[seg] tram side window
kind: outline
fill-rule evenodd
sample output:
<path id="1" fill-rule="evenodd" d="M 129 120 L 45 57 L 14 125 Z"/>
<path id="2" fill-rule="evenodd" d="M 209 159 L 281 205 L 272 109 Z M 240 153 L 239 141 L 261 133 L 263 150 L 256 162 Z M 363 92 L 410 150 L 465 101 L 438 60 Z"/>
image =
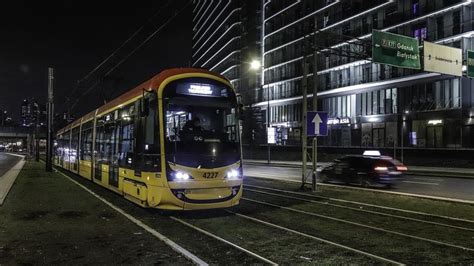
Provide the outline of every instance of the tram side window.
<path id="1" fill-rule="evenodd" d="M 63 155 L 61 155 L 63 149 L 62 144 L 63 135 L 59 135 L 57 138 L 56 142 L 55 143 L 56 145 L 54 147 L 55 155 L 58 159 L 59 158 Z"/>
<path id="2" fill-rule="evenodd" d="M 70 151 L 71 147 L 70 146 L 70 136 L 71 132 L 69 131 L 68 131 L 64 133 L 63 148 L 63 158 L 66 162 L 70 162 Z"/>
<path id="3" fill-rule="evenodd" d="M 77 157 L 77 153 L 79 138 L 79 127 L 77 127 L 73 129 L 72 134 L 71 148 L 70 152 L 70 156 L 71 162 L 76 162 Z"/>
<path id="4" fill-rule="evenodd" d="M 109 113 L 111 114 L 107 114 L 98 120 L 103 126 L 97 127 L 97 132 L 99 147 L 97 156 L 103 163 L 107 164 L 111 164 L 114 158 L 114 148 L 115 140 L 114 135 L 116 123 L 114 117 L 114 113 Z"/>
<path id="5" fill-rule="evenodd" d="M 91 161 L 92 153 L 92 122 L 90 121 L 83 125 L 83 130 L 81 135 L 81 139 L 80 158 L 82 160 Z"/>
<path id="6" fill-rule="evenodd" d="M 103 125 L 99 125 L 99 121 L 97 121 L 96 131 L 95 146 L 94 155 L 95 153 L 95 158 L 96 162 L 102 161 L 103 160 L 104 148 L 104 127 Z"/>
<path id="7" fill-rule="evenodd" d="M 134 149 L 133 151 L 134 143 L 134 125 L 136 113 L 135 103 L 130 105 L 126 106 L 120 110 L 120 114 L 119 116 L 121 120 L 121 125 L 119 135 L 119 150 L 118 155 L 119 165 L 122 167 L 132 168 L 133 161 L 133 157 Z"/>

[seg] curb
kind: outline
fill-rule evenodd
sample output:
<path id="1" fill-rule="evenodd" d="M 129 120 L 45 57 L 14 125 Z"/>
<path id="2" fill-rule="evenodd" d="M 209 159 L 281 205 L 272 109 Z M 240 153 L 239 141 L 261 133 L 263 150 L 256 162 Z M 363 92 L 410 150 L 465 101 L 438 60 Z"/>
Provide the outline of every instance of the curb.
<path id="1" fill-rule="evenodd" d="M 461 173 L 457 174 L 453 174 L 452 172 L 439 172 L 419 171 L 408 171 L 407 170 L 406 175 L 412 175 L 427 176 L 438 177 L 453 178 L 470 179 L 474 179 L 474 175 Z"/>
<path id="2" fill-rule="evenodd" d="M 407 175 L 431 176 L 436 177 L 457 178 L 470 179 L 474 179 L 474 175 L 466 173 L 457 173 L 441 171 L 428 171 L 410 170 L 405 173 Z M 270 164 L 262 162 L 245 162 L 245 160 L 243 164 L 258 166 L 278 167 L 297 168 L 301 168 L 301 165 L 282 163 L 270 163 Z M 318 163 L 318 167 L 321 167 L 326 165 L 319 165 Z M 308 164 L 308 167 L 311 167 L 311 164 Z"/>
<path id="3" fill-rule="evenodd" d="M 16 164 L 6 173 L 4 174 L 0 180 L 0 206 L 2 206 L 16 179 L 23 167 L 26 162 L 26 161 L 22 159 Z"/>
<path id="4" fill-rule="evenodd" d="M 459 203 L 471 205 L 474 205 L 474 201 L 468 200 L 451 198 L 445 197 L 433 196 L 421 194 L 410 193 L 391 191 L 374 189 L 370 188 L 355 187 L 332 184 L 321 183 L 318 181 L 317 186 L 333 187 L 335 188 L 351 190 L 358 191 L 364 191 L 376 193 L 382 193 L 400 196 L 403 196 L 415 198 L 419 198 L 438 201 L 449 202 Z M 262 179 L 267 179 L 279 181 L 284 182 L 288 182 L 301 184 L 301 181 L 292 180 L 286 179 L 281 179 L 269 177 L 259 176 L 247 176 L 251 178 Z M 306 182 L 305 184 L 311 184 Z"/>

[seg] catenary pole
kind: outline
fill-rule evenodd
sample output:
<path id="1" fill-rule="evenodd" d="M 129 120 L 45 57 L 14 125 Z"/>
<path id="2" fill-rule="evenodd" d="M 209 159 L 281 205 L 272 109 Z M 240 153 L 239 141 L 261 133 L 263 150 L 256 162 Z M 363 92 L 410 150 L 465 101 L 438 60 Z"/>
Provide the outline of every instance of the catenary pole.
<path id="1" fill-rule="evenodd" d="M 306 39 L 304 37 L 303 42 L 303 54 L 302 67 L 303 71 L 302 88 L 303 99 L 302 122 L 302 126 L 303 130 L 302 135 L 302 178 L 301 189 L 304 189 L 305 184 L 306 180 L 307 166 L 307 113 L 307 77 L 308 71 L 306 59 L 306 54 L 305 43 Z"/>
<path id="2" fill-rule="evenodd" d="M 54 69 L 50 67 L 48 69 L 48 109 L 48 117 L 47 122 L 48 126 L 47 133 L 46 156 L 46 171 L 51 172 L 52 170 L 52 162 L 53 138 L 53 114 L 54 110 L 53 93 L 54 70 Z"/>
<path id="3" fill-rule="evenodd" d="M 313 102 L 313 111 L 318 112 L 318 102 L 317 104 L 318 99 L 317 95 L 318 91 L 318 73 L 317 75 L 318 66 L 317 45 L 316 40 L 317 42 L 316 32 L 317 34 L 316 27 L 316 16 L 315 18 L 315 22 L 314 26 L 315 28 L 313 36 L 313 43 L 314 47 L 313 52 Z M 317 169 L 317 136 L 314 136 L 312 143 L 312 180 L 312 192 L 316 191 L 316 184 L 318 176 Z"/>

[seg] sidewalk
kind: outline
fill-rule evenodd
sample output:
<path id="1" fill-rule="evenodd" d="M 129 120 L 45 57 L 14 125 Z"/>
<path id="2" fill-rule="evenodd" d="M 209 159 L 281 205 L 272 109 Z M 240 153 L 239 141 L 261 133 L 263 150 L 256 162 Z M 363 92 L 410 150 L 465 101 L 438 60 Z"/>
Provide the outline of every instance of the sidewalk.
<path id="1" fill-rule="evenodd" d="M 407 174 L 426 175 L 440 176 L 447 177 L 470 178 L 474 178 L 474 169 L 468 168 L 454 168 L 436 167 L 414 166 L 407 166 L 408 168 Z M 272 161 L 270 162 L 270 166 L 283 167 L 301 167 L 302 163 L 301 161 Z M 244 164 L 261 165 L 268 165 L 267 160 L 254 160 L 244 159 Z M 318 168 L 324 167 L 330 164 L 330 162 L 318 162 Z M 308 167 L 312 167 L 312 162 L 308 162 Z"/>
<path id="2" fill-rule="evenodd" d="M 149 233 L 134 224 L 123 216 L 64 177 L 57 173 L 48 173 L 44 171 L 44 165 L 30 160 L 24 166 L 4 203 L 0 208 L 0 265 L 33 264 L 153 264 L 190 264 L 186 259 Z"/>

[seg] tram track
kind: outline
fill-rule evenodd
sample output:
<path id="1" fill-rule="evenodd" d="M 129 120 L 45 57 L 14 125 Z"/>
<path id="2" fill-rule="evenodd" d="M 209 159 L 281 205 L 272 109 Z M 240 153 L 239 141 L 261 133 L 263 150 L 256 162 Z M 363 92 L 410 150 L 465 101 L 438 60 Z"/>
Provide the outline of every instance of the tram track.
<path id="1" fill-rule="evenodd" d="M 61 171 L 58 171 L 58 173 L 66 178 L 73 183 L 87 192 L 91 195 L 99 200 L 120 214 L 147 232 L 151 234 L 171 248 L 177 252 L 182 255 L 190 261 L 197 265 L 204 266 L 210 265 L 209 264 L 188 250 L 184 248 L 161 233 L 146 224 L 142 221 L 136 218 L 117 206 L 102 197 L 90 189 L 80 183 Z"/>
<path id="2" fill-rule="evenodd" d="M 235 248 L 262 262 L 265 263 L 272 265 L 279 265 L 275 262 L 271 261 L 271 260 L 266 258 L 240 246 L 225 239 L 216 235 L 197 226 L 191 224 L 183 220 L 173 216 L 169 217 L 175 221 L 180 223 L 190 228 L 199 232 L 215 239 Z"/>
<path id="3" fill-rule="evenodd" d="M 471 263 L 473 258 L 473 249 L 440 241 L 433 241 L 422 238 L 407 238 L 407 234 L 392 234 L 388 232 L 375 231 L 370 228 L 363 227 L 359 228 L 354 227 L 353 224 L 343 224 L 337 223 L 332 220 L 325 221 L 320 219 L 322 217 L 308 216 L 308 212 L 295 212 L 283 209 L 279 211 L 274 211 L 274 206 L 264 205 L 260 205 L 263 207 L 256 207 L 256 202 L 248 201 L 244 197 L 238 211 L 231 212 L 240 217 L 306 237 L 306 238 L 326 240 L 328 244 L 336 244 L 343 248 L 348 247 L 362 252 L 356 252 L 361 255 L 365 252 L 384 259 L 393 261 L 390 264 L 413 264 L 454 263 L 462 261 Z M 451 256 L 444 256 L 446 251 Z M 378 262 L 384 262 L 379 259 Z M 375 258 L 369 255 L 368 257 Z"/>
<path id="4" fill-rule="evenodd" d="M 255 203 L 269 206 L 298 213 L 312 216 L 342 223 L 344 223 L 373 230 L 404 237 L 427 242 L 434 244 L 441 245 L 447 247 L 455 248 L 467 251 L 474 251 L 474 249 L 472 248 L 457 245 L 448 243 L 426 238 L 420 237 L 399 232 L 376 227 L 363 224 L 346 220 L 324 215 L 319 214 L 312 212 L 305 211 L 293 208 L 291 208 L 279 205 L 252 199 L 246 198 L 241 198 L 244 200 Z"/>
<path id="5" fill-rule="evenodd" d="M 76 175 L 61 169 L 57 169 L 59 174 L 60 174 L 87 191 L 117 211 L 122 211 L 121 214 L 126 216 L 131 219 L 135 220 L 140 227 L 147 228 L 145 231 L 152 232 L 153 235 L 159 235 L 171 241 L 172 235 L 165 236 L 158 232 L 156 226 L 147 219 L 137 214 L 136 211 L 132 211 L 125 209 L 122 210 L 123 206 L 122 204 L 128 204 L 121 197 L 116 197 L 116 194 L 97 186 L 87 186 L 89 185 L 87 181 Z M 273 259 L 257 254 L 260 249 L 252 245 L 249 245 L 253 248 L 244 248 L 240 243 L 239 245 L 212 232 L 216 230 L 216 228 L 212 228 L 212 217 L 205 219 L 211 227 L 211 230 L 206 230 L 201 227 L 186 221 L 180 217 L 172 216 L 168 216 L 167 219 L 206 236 L 231 248 L 249 256 L 259 263 L 274 265 L 279 265 Z M 194 250 L 191 248 L 188 256 L 192 258 L 191 261 L 198 265 L 206 265 L 215 263 L 216 262 L 206 260 L 206 256 L 204 256 L 198 251 Z M 376 261 L 390 262 L 388 263 L 400 265 L 400 263 L 391 262 L 382 258 L 376 259 L 377 255 L 368 255 L 363 252 L 354 252 L 356 253 L 350 257 L 352 262 L 355 254 L 358 254 L 363 256 L 359 259 L 365 263 Z M 331 246 L 351 251 L 357 251 L 356 249 L 352 250 L 346 246 L 314 237 L 309 237 L 312 239 L 324 243 L 331 243 Z M 248 228 L 249 224 L 246 222 L 239 226 L 243 228 Z M 369 261 L 362 259 L 364 256 L 373 259 Z M 144 209 L 134 206 L 137 211 L 144 210 Z M 246 243 L 249 238 L 244 238 L 242 243 Z M 184 245 L 178 241 L 175 240 L 177 245 Z M 281 250 L 287 245 L 280 246 Z M 114 195 L 108 197 L 104 194 Z M 291 232 L 291 230 L 284 230 L 287 232 Z M 245 216 L 236 215 L 242 218 Z M 262 240 L 265 233 L 262 233 Z M 183 215 L 186 217 L 186 214 L 178 214 Z M 205 243 L 209 243 L 207 239 Z M 114 205 L 120 203 L 119 205 Z"/>
<path id="6" fill-rule="evenodd" d="M 241 254 L 242 261 L 254 261 L 257 263 L 276 265 L 278 263 L 286 263 L 300 257 L 305 254 L 301 249 L 296 258 L 294 252 L 292 258 L 284 258 L 284 254 L 274 254 L 275 250 L 271 252 L 265 247 L 260 244 L 252 242 L 257 238 L 263 241 L 271 235 L 273 239 L 274 247 L 278 247 L 280 253 L 285 250 L 285 246 L 289 243 L 293 245 L 302 245 L 295 242 L 298 237 L 314 241 L 311 245 L 312 249 L 320 250 L 321 246 L 317 247 L 318 245 L 329 246 L 332 248 L 325 248 L 324 254 L 331 254 L 330 257 L 339 256 L 353 262 L 356 256 L 365 264 L 367 260 L 376 261 L 383 264 L 391 264 L 402 265 L 405 263 L 412 263 L 416 258 L 423 259 L 423 255 L 419 255 L 408 259 L 403 255 L 391 252 L 378 248 L 372 248 L 372 244 L 367 243 L 368 240 L 360 239 L 355 242 L 350 242 L 354 239 L 360 237 L 347 230 L 347 234 L 351 235 L 348 239 L 341 238 L 341 233 L 336 231 L 336 237 L 328 235 L 326 231 L 321 235 L 316 232 L 303 229 L 294 228 L 291 224 L 278 220 L 278 214 L 273 214 L 273 210 L 275 206 L 264 205 L 261 210 L 268 213 L 269 217 L 260 217 L 260 212 L 251 210 L 257 208 L 256 206 L 262 204 L 246 197 L 242 199 L 245 202 L 231 211 L 219 211 L 211 212 L 200 217 L 199 216 L 185 214 L 173 215 L 165 217 L 152 218 L 145 216 L 137 215 L 137 213 L 154 213 L 153 211 L 147 210 L 134 206 L 134 211 L 128 211 L 131 215 L 145 223 L 153 229 L 157 230 L 161 228 L 157 225 L 162 219 L 169 220 L 169 223 L 174 223 L 173 227 L 182 228 L 183 234 L 189 234 L 195 243 L 188 246 L 184 238 L 174 236 L 167 231 L 167 237 L 171 237 L 177 243 L 188 249 L 201 258 L 203 263 L 216 263 L 222 260 L 230 259 L 225 254 L 224 258 L 214 256 L 214 259 L 209 259 L 209 255 L 203 255 L 219 246 L 221 250 L 225 250 L 232 253 L 233 261 L 239 261 L 239 257 L 235 254 Z M 328 197 L 330 205 L 312 200 L 306 195 L 303 196 L 295 194 L 280 192 L 273 188 L 245 185 L 247 191 L 263 195 L 276 196 L 290 200 L 311 203 L 311 201 L 330 206 L 337 205 L 338 201 Z M 266 229 L 262 228 L 254 231 L 258 236 L 245 235 L 246 229 L 256 225 L 248 225 L 257 223 L 272 229 Z M 371 211 L 365 210 L 364 213 L 393 218 L 397 218 L 396 215 L 384 213 L 385 215 L 379 214 L 375 211 Z M 205 248 L 194 241 L 202 237 L 206 237 Z M 307 258 L 314 262 L 320 260 L 327 261 L 313 254 Z M 341 209 L 355 211 L 359 208 L 350 207 L 341 205 Z M 112 202 L 120 202 L 124 201 L 119 197 L 113 197 Z M 233 215 L 224 218 L 218 213 L 230 213 Z M 235 231 L 240 231 L 241 239 L 235 237 Z M 291 240 L 283 235 L 283 231 L 287 235 L 294 235 Z M 447 224 L 443 224 L 452 229 L 461 229 Z M 102 188 L 93 186 L 95 191 L 102 191 Z M 246 220 L 244 222 L 236 220 L 233 216 Z M 309 215 L 301 212 L 300 211 L 298 215 Z M 436 223 L 432 225 L 442 226 L 444 225 Z M 303 250 L 310 250 L 308 245 Z M 227 224 L 227 221 L 232 221 L 231 225 Z M 463 230 L 469 232 L 471 228 L 463 228 L 469 230 Z M 433 245 L 438 243 L 427 241 Z M 223 226 L 228 227 L 223 232 Z M 408 220 L 415 218 L 405 217 Z M 468 253 L 472 250 L 464 250 Z M 276 233 L 278 231 L 282 231 L 282 233 Z M 455 247 L 460 250 L 463 248 Z M 121 203 L 117 206 L 122 206 Z"/>
<path id="7" fill-rule="evenodd" d="M 373 208 L 375 209 L 391 211 L 421 216 L 426 217 L 435 218 L 457 222 L 470 224 L 474 225 L 474 220 L 466 219 L 461 218 L 435 214 L 431 213 L 410 210 L 373 204 L 336 198 L 313 195 L 310 195 L 305 193 L 286 190 L 272 188 L 268 187 L 260 186 L 245 184 L 244 187 L 248 187 L 253 188 L 270 191 L 298 196 L 302 199 L 301 197 L 309 198 L 325 200 L 330 204 L 336 207 L 343 206 L 345 205 L 337 205 L 328 202 L 336 202 L 360 206 Z M 469 229 L 474 229 L 473 228 L 463 227 Z"/>
<path id="8" fill-rule="evenodd" d="M 219 236 L 213 231 L 219 231 L 218 228 L 213 228 L 212 221 L 213 217 L 206 218 L 205 220 L 210 228 L 203 229 L 205 228 L 190 223 L 187 218 L 165 215 L 167 219 L 175 222 L 178 224 L 198 233 L 206 236 L 229 247 L 229 249 L 233 249 L 252 258 L 256 263 L 260 263 L 274 265 L 279 265 L 274 258 L 270 259 L 266 256 L 259 255 L 258 253 L 262 250 L 254 245 L 250 245 L 251 248 L 241 246 L 245 242 L 247 245 L 248 238 L 241 239 L 242 243 L 237 243 L 227 239 L 228 238 Z M 115 197 L 116 193 L 109 193 L 110 191 L 106 190 L 101 187 L 93 185 L 89 187 L 87 181 L 76 175 L 58 168 L 58 173 L 59 173 L 90 193 L 94 193 L 93 197 L 99 197 L 103 199 L 105 203 L 114 209 L 112 206 L 116 206 L 117 210 L 123 208 L 122 204 L 116 205 L 119 202 L 127 204 L 121 197 Z M 352 249 L 344 245 L 311 236 L 309 238 L 315 241 L 321 242 L 324 244 L 332 243 L 330 245 L 343 250 L 354 252 L 354 255 L 349 256 L 351 262 L 354 260 L 354 256 L 361 255 L 359 260 L 365 263 L 370 263 L 376 261 L 399 265 L 403 265 L 400 263 L 391 261 L 363 251 L 357 252 L 357 249 Z M 140 225 L 146 227 L 148 232 L 152 232 L 157 231 L 153 235 L 161 234 L 157 230 L 156 226 L 147 219 L 137 214 L 136 211 L 130 211 L 125 208 L 121 211 L 132 219 L 136 220 Z M 216 263 L 216 261 L 208 260 L 200 252 L 188 246 L 180 241 L 175 239 L 176 245 L 180 245 L 186 248 L 195 258 L 192 262 L 198 265 L 207 265 Z M 249 228 L 249 222 L 240 223 L 240 227 L 245 228 Z M 172 242 L 175 237 L 171 235 L 167 234 L 167 236 L 161 235 Z M 284 249 L 286 245 L 284 240 L 280 249 Z M 261 239 L 265 239 L 265 233 L 258 233 L 261 234 Z M 286 263 L 289 261 L 283 260 L 276 260 L 279 262 Z M 139 211 L 144 209 L 131 205 Z M 295 233 L 289 229 L 284 231 L 286 232 Z M 108 197 L 102 194 L 108 194 L 113 195 Z M 304 235 L 304 233 L 295 234 L 299 236 Z M 239 217 L 244 218 L 244 215 L 236 215 Z M 187 216 L 185 213 L 181 213 L 179 215 Z M 206 244 L 207 246 L 210 240 L 206 240 Z M 278 238 L 282 235 L 279 234 L 275 236 Z M 371 259 L 370 260 L 362 259 L 363 257 Z M 226 211 L 217 211 L 221 213 Z M 227 256 L 229 252 L 225 252 Z M 313 257 L 311 260 L 317 259 Z M 249 261 L 249 258 L 244 261 Z M 273 225 L 271 228 L 275 228 Z M 342 255 L 343 257 L 348 255 Z M 227 258 L 221 258 L 225 260 Z"/>
<path id="9" fill-rule="evenodd" d="M 377 211 L 368 210 L 359 208 L 325 202 L 321 202 L 298 197 L 283 195 L 275 193 L 268 192 L 260 190 L 250 189 L 246 189 L 246 191 L 269 195 L 284 198 L 305 202 L 312 203 L 324 206 L 331 206 L 343 209 L 372 214 L 394 218 L 427 224 L 445 227 L 455 229 L 474 232 L 474 228 L 471 228 L 459 226 L 436 222 L 419 219 L 405 216 L 398 215 Z"/>
<path id="10" fill-rule="evenodd" d="M 191 245 L 187 242 L 182 242 L 179 236 L 173 235 L 172 231 L 176 231 L 177 229 L 164 231 L 163 228 L 158 228 L 153 221 L 153 217 L 150 217 L 150 212 L 155 213 L 152 209 L 144 209 L 133 204 L 130 204 L 121 197 L 117 197 L 117 194 L 89 182 L 76 174 L 54 167 L 58 173 L 107 205 L 124 216 L 149 233 L 156 237 L 196 265 L 211 265 L 221 262 L 208 255 L 202 249 L 196 248 L 197 241 L 192 241 Z M 236 255 L 236 259 L 240 257 L 242 263 L 249 264 L 261 263 L 273 265 L 279 265 L 274 262 L 218 236 L 188 223 L 174 216 L 163 215 L 159 218 L 165 219 L 177 224 L 180 227 L 184 226 L 191 231 L 196 231 L 210 239 L 205 240 L 206 243 L 218 248 L 228 256 L 230 256 L 230 250 L 236 250 L 231 253 L 241 254 L 240 256 Z M 192 239 L 203 239 L 195 234 Z M 241 257 L 245 254 L 248 255 L 249 259 Z M 224 245 L 229 248 L 223 249 Z M 142 212 L 145 216 L 138 214 Z M 220 243 L 222 247 L 215 244 Z"/>
<path id="11" fill-rule="evenodd" d="M 330 245 L 350 251 L 376 260 L 380 262 L 392 264 L 397 265 L 405 265 L 405 264 L 397 261 L 386 258 L 367 252 L 357 249 L 341 244 L 322 238 L 295 230 L 279 225 L 253 217 L 239 213 L 227 210 L 228 213 L 233 214 L 239 217 L 258 223 L 263 224 L 267 226 L 279 229 L 288 232 L 307 238 L 308 238 Z"/>

